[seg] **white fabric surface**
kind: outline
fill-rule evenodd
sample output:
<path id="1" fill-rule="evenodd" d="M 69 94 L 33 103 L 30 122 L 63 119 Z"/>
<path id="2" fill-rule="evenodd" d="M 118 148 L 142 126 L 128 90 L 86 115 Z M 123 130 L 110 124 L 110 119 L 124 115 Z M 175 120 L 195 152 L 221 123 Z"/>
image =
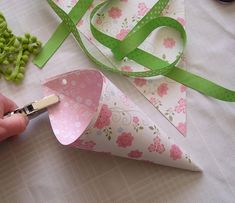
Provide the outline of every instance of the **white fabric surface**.
<path id="1" fill-rule="evenodd" d="M 19 137 L 5 142 L 0 145 L 0 202 L 151 202 L 235 202 L 235 177 L 234 173 L 235 163 L 235 104 L 218 101 L 204 96 L 192 90 L 188 90 L 188 134 L 185 140 L 179 133 L 177 137 L 186 150 L 190 152 L 193 158 L 203 169 L 203 173 L 197 173 L 149 164 L 95 153 L 87 152 L 62 146 L 56 141 L 51 129 L 47 114 L 42 115 L 31 122 L 25 133 Z M 222 5 L 212 0 L 200 0 L 196 1 L 186 1 L 186 14 L 188 41 L 186 53 L 188 64 L 188 70 L 213 80 L 231 89 L 235 89 L 235 56 L 235 28 L 234 24 L 235 14 L 235 4 L 227 5 Z M 27 75 L 23 84 L 19 86 L 13 85 L 2 80 L 0 82 L 1 93 L 13 99 L 21 106 L 42 97 L 40 82 L 48 77 L 77 68 L 94 67 L 83 54 L 72 37 L 69 37 L 59 50 L 42 70 L 37 69 L 33 64 L 28 65 Z M 45 1 L 13 0 L 8 1 L 4 0 L 0 4 L 0 10 L 4 12 L 10 27 L 19 35 L 25 32 L 29 32 L 38 36 L 44 42 L 49 38 L 59 22 Z M 142 97 L 140 93 L 134 90 L 126 80 L 115 75 L 108 76 L 124 91 L 157 123 L 169 134 L 177 134 L 176 130 Z"/>

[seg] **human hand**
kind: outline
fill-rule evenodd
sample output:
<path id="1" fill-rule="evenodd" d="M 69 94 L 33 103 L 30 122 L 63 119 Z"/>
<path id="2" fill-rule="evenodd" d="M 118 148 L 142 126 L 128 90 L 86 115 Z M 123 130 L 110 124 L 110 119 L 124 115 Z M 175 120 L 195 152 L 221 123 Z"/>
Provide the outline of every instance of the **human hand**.
<path id="1" fill-rule="evenodd" d="M 5 113 L 15 110 L 17 107 L 15 103 L 11 100 L 0 94 L 0 141 L 1 141 L 11 136 L 16 135 L 22 133 L 25 129 L 28 123 L 28 117 L 22 114 L 15 114 L 9 117 L 7 117 L 3 118 Z"/>

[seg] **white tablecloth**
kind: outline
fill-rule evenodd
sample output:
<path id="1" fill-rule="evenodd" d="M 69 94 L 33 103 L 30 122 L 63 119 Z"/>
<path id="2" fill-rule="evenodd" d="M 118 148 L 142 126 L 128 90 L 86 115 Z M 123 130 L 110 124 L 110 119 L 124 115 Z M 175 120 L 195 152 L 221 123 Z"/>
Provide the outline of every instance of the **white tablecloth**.
<path id="1" fill-rule="evenodd" d="M 235 104 L 218 101 L 204 96 L 192 90 L 188 90 L 188 132 L 186 140 L 179 134 L 179 140 L 186 150 L 190 152 L 193 158 L 203 169 L 203 173 L 198 173 L 160 166 L 64 147 L 57 142 L 52 132 L 47 113 L 30 122 L 25 133 L 18 137 L 7 141 L 0 145 L 0 202 L 109 202 L 225 202 L 235 202 L 235 177 L 234 173 L 235 165 Z M 199 0 L 197 1 L 186 1 L 186 13 L 188 40 L 186 55 L 188 63 L 188 70 L 208 78 L 231 89 L 235 89 L 235 4 L 223 5 L 211 0 Z M 94 67 L 81 51 L 71 36 L 70 36 L 52 58 L 44 69 L 40 70 L 31 63 L 28 68 L 23 85 L 16 86 L 1 80 L 0 85 L 1 93 L 15 100 L 19 106 L 43 97 L 40 82 L 51 76 L 79 68 Z M 59 20 L 51 10 L 45 1 L 15 0 L 3 0 L 0 4 L 0 9 L 6 17 L 10 27 L 18 35 L 27 32 L 37 35 L 44 42 L 50 37 L 58 24 Z M 110 74 L 109 77 L 124 91 L 157 123 L 169 134 L 176 133 L 174 128 L 123 78 Z"/>

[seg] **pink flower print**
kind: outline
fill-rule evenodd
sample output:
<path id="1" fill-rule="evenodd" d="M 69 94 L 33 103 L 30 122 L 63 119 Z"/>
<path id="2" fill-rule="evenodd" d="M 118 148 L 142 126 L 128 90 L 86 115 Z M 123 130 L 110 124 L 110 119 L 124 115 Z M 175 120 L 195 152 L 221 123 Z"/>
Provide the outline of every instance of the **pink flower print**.
<path id="1" fill-rule="evenodd" d="M 178 130 L 184 135 L 186 135 L 186 124 L 181 122 L 180 122 L 177 127 Z"/>
<path id="2" fill-rule="evenodd" d="M 128 34 L 130 30 L 128 29 L 121 29 L 120 31 L 116 36 L 117 39 L 122 40 L 124 39 L 127 34 Z"/>
<path id="3" fill-rule="evenodd" d="M 108 108 L 108 105 L 104 104 L 101 109 L 101 114 L 106 117 L 110 118 L 112 114 L 111 110 Z"/>
<path id="4" fill-rule="evenodd" d="M 104 128 L 104 127 L 109 125 L 110 123 L 110 119 L 106 119 L 105 117 L 99 117 L 94 126 L 96 128 L 100 129 Z"/>
<path id="5" fill-rule="evenodd" d="M 104 127 L 109 125 L 110 123 L 110 119 L 112 115 L 112 112 L 111 111 L 105 103 L 101 108 L 101 110 L 97 120 L 96 121 L 94 125 L 95 128 L 102 129 Z"/>
<path id="6" fill-rule="evenodd" d="M 165 148 L 163 144 L 161 144 L 161 140 L 158 136 L 154 139 L 154 143 L 156 146 L 156 152 L 160 153 L 160 154 L 164 152 L 165 150 Z"/>
<path id="7" fill-rule="evenodd" d="M 131 72 L 133 71 L 131 67 L 129 66 L 122 66 L 121 69 L 122 71 Z"/>
<path id="8" fill-rule="evenodd" d="M 82 18 L 77 24 L 77 28 L 78 27 L 82 26 L 84 21 L 83 20 Z"/>
<path id="9" fill-rule="evenodd" d="M 139 11 L 138 9 L 138 15 L 140 16 L 144 16 L 149 9 L 147 7 L 145 3 L 139 3 L 138 6 Z"/>
<path id="10" fill-rule="evenodd" d="M 121 147 L 125 148 L 131 146 L 134 138 L 131 133 L 128 133 L 124 132 L 119 136 L 118 137 L 116 141 L 117 145 L 120 147 Z"/>
<path id="11" fill-rule="evenodd" d="M 149 152 L 157 152 L 161 154 L 162 153 L 165 151 L 165 148 L 163 144 L 161 144 L 161 140 L 158 135 L 155 139 L 154 137 L 153 144 L 150 144 L 148 148 Z"/>
<path id="12" fill-rule="evenodd" d="M 174 144 L 171 146 L 170 153 L 170 157 L 174 160 L 181 159 L 182 153 L 182 152 L 178 146 Z"/>
<path id="13" fill-rule="evenodd" d="M 128 157 L 133 158 L 140 158 L 143 154 L 144 153 L 138 150 L 132 150 L 132 151 L 128 153 Z"/>
<path id="14" fill-rule="evenodd" d="M 177 20 L 180 24 L 181 23 L 182 26 L 185 26 L 185 19 L 181 17 L 178 17 Z"/>
<path id="15" fill-rule="evenodd" d="M 145 9 L 147 7 L 145 3 L 139 3 L 138 6 L 139 9 Z"/>
<path id="16" fill-rule="evenodd" d="M 168 84 L 167 83 L 163 83 L 157 88 L 157 92 L 160 97 L 164 97 L 162 96 L 167 95 L 168 88 Z"/>
<path id="17" fill-rule="evenodd" d="M 136 78 L 135 77 L 134 82 L 137 86 L 141 87 L 145 85 L 146 85 L 147 81 L 146 79 L 142 78 Z"/>
<path id="18" fill-rule="evenodd" d="M 133 117 L 133 122 L 136 124 L 140 123 L 139 122 L 139 118 L 136 116 Z"/>
<path id="19" fill-rule="evenodd" d="M 150 144 L 148 148 L 148 151 L 151 152 L 155 152 L 156 150 L 156 145 L 154 144 Z"/>
<path id="20" fill-rule="evenodd" d="M 186 100 L 182 98 L 178 101 L 178 105 L 175 107 L 175 111 L 178 113 L 182 113 L 180 112 L 186 113 Z"/>
<path id="21" fill-rule="evenodd" d="M 165 38 L 163 44 L 165 48 L 173 48 L 175 46 L 176 42 L 173 38 Z"/>
<path id="22" fill-rule="evenodd" d="M 187 88 L 186 86 L 182 85 L 180 87 L 180 92 L 185 92 Z"/>
<path id="23" fill-rule="evenodd" d="M 93 141 L 87 141 L 83 142 L 85 141 L 81 139 L 79 139 L 72 145 L 81 149 L 89 150 L 93 150 L 94 146 L 95 148 L 96 143 Z"/>
<path id="24" fill-rule="evenodd" d="M 117 7 L 112 7 L 108 12 L 109 17 L 114 18 L 112 19 L 116 19 L 119 18 L 122 14 L 122 10 Z"/>

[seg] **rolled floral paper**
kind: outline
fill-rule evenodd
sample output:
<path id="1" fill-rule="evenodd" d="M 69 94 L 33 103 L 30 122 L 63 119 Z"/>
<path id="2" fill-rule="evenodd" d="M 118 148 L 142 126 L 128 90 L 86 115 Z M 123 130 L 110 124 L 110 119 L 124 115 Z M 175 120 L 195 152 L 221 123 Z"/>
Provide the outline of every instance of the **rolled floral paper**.
<path id="1" fill-rule="evenodd" d="M 48 109 L 51 126 L 56 137 L 61 144 L 81 149 L 90 150 L 98 152 L 102 152 L 123 157 L 150 162 L 163 165 L 196 171 L 200 170 L 193 162 L 188 154 L 185 153 L 183 149 L 161 130 L 158 125 L 148 118 L 142 110 L 138 107 L 119 89 L 107 78 L 101 72 L 94 70 L 85 69 L 66 73 L 47 80 L 43 85 L 43 90 L 45 95 L 55 94 L 60 97 L 60 103 Z"/>

